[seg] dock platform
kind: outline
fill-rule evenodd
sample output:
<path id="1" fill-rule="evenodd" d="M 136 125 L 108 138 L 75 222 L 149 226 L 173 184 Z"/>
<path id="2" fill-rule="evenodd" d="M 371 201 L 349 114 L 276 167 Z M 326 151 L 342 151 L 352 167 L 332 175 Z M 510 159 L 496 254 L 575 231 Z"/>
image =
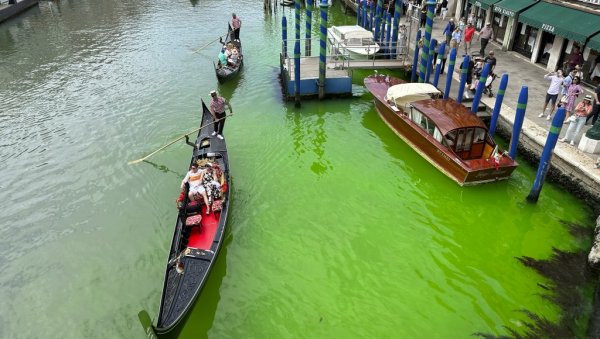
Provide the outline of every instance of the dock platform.
<path id="1" fill-rule="evenodd" d="M 341 67 L 341 63 L 336 63 L 332 57 L 327 57 L 326 68 L 326 76 L 324 90 L 326 96 L 352 96 L 352 75 L 349 69 Z M 319 95 L 319 88 L 318 84 L 319 78 L 319 56 L 300 57 L 300 81 L 299 92 L 301 97 L 314 97 Z M 287 100 L 294 99 L 295 95 L 295 62 L 294 58 L 288 57 L 287 58 L 280 54 L 280 66 L 283 89 Z"/>

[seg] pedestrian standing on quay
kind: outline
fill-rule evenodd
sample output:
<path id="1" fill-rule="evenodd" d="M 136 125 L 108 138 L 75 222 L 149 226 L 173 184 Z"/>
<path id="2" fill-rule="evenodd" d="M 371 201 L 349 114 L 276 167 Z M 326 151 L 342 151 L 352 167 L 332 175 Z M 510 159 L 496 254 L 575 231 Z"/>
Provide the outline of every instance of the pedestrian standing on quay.
<path id="1" fill-rule="evenodd" d="M 576 137 L 585 123 L 587 117 L 590 113 L 592 109 L 592 97 L 587 94 L 583 101 L 579 103 L 575 109 L 574 115 L 571 119 L 570 124 L 567 130 L 565 137 L 558 141 L 564 142 L 568 142 L 574 146 L 574 142 Z"/>
<path id="2" fill-rule="evenodd" d="M 560 69 L 556 72 L 552 72 L 544 75 L 544 79 L 549 80 L 551 82 L 546 95 L 544 106 L 542 111 L 539 115 L 540 118 L 544 116 L 547 107 L 549 102 L 552 101 L 551 109 L 549 114 L 548 114 L 546 119 L 550 120 L 555 108 L 558 95 L 564 78 Z"/>
<path id="3" fill-rule="evenodd" d="M 483 56 L 485 55 L 485 49 L 490 39 L 494 40 L 494 36 L 492 28 L 490 23 L 488 21 L 479 33 L 479 38 L 481 42 L 480 55 Z"/>
<path id="4" fill-rule="evenodd" d="M 566 113 L 564 124 L 568 122 L 567 120 L 570 116 L 575 106 L 575 101 L 578 96 L 584 92 L 580 85 L 580 77 L 575 76 L 572 81 L 571 85 L 568 87 L 566 100 L 567 100 L 565 109 Z M 590 106 L 591 104 L 591 96 L 590 98 Z"/>
<path id="5" fill-rule="evenodd" d="M 453 18 L 451 18 L 445 27 L 443 33 L 445 37 L 447 46 L 449 44 L 453 34 L 456 28 L 456 26 Z"/>
<path id="6" fill-rule="evenodd" d="M 592 125 L 594 125 L 600 113 L 600 85 L 598 85 L 595 90 L 593 94 L 593 106 L 592 113 L 590 114 L 586 120 L 586 124 L 591 117 L 592 121 Z"/>
<path id="7" fill-rule="evenodd" d="M 225 105 L 229 108 L 231 114 L 233 114 L 232 108 L 228 101 L 224 98 L 217 95 L 217 92 L 213 90 L 210 93 L 212 99 L 210 105 L 210 111 L 213 118 L 214 124 L 214 133 L 213 131 L 212 136 L 216 135 L 218 139 L 223 139 L 223 130 L 226 116 L 225 111 Z"/>
<path id="8" fill-rule="evenodd" d="M 239 17 L 237 17 L 235 13 L 232 13 L 232 20 L 231 24 L 233 29 L 234 37 L 235 40 L 239 41 L 241 26 L 242 23 Z"/>
<path id="9" fill-rule="evenodd" d="M 469 22 L 465 28 L 464 37 L 465 54 L 466 54 L 470 55 L 471 51 L 471 45 L 475 31 L 476 31 L 475 28 L 471 22 Z"/>

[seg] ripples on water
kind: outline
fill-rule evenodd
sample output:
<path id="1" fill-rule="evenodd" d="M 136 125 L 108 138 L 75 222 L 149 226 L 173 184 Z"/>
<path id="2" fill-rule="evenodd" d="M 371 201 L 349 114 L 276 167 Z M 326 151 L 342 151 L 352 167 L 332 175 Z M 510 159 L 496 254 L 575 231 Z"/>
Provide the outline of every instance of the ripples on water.
<path id="1" fill-rule="evenodd" d="M 186 329 L 185 336 L 237 337 L 273 335 L 277 337 L 392 337 L 397 335 L 434 337 L 443 332 L 462 337 L 477 331 L 504 334 L 503 326 L 523 320 L 514 310 L 527 308 L 553 319 L 557 311 L 536 295 L 539 277 L 512 259 L 522 255 L 545 257 L 553 246 L 569 237 L 557 219 L 585 219 L 584 211 L 564 207 L 575 202 L 547 184 L 539 208 L 521 204 L 533 176 L 532 169 L 522 165 L 510 182 L 474 188 L 459 188 L 401 142 L 377 116 L 356 72 L 355 99 L 303 102 L 300 110 L 283 102 L 277 77 L 281 14 L 265 19 L 260 2 L 177 2 L 168 4 L 144 1 L 116 2 L 46 2 L 0 27 L 0 201 L 4 202 L 0 215 L 0 300 L 0 337 L 142 337 L 136 314 L 142 308 L 157 313 L 163 272 L 175 216 L 174 201 L 191 149 L 180 143 L 137 166 L 127 166 L 127 161 L 141 157 L 198 125 L 201 101 L 215 87 L 233 103 L 235 115 L 226 124 L 234 186 L 227 244 Z M 239 78 L 218 86 L 210 64 L 219 46 L 213 45 L 195 53 L 190 51 L 223 34 L 233 9 L 242 17 L 246 64 Z M 329 17 L 337 23 L 351 23 L 336 8 Z"/>

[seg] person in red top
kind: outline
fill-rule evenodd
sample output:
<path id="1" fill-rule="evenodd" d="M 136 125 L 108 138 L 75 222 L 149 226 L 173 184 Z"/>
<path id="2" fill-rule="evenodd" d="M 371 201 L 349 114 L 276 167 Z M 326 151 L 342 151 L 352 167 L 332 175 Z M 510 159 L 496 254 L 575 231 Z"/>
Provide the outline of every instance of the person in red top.
<path id="1" fill-rule="evenodd" d="M 464 37 L 463 41 L 464 41 L 465 52 L 468 56 L 469 55 L 471 50 L 471 45 L 473 37 L 475 32 L 475 28 L 471 22 L 469 22 L 465 28 Z"/>
<path id="2" fill-rule="evenodd" d="M 239 41 L 239 37 L 241 26 L 241 20 L 237 17 L 235 13 L 232 13 L 232 20 L 231 25 L 233 29 L 234 37 L 234 39 Z"/>
<path id="3" fill-rule="evenodd" d="M 225 105 L 229 108 L 231 114 L 233 114 L 232 108 L 228 101 L 224 98 L 217 95 L 217 92 L 213 90 L 210 93 L 212 99 L 210 103 L 210 111 L 213 117 L 214 125 L 214 131 L 211 136 L 216 136 L 220 139 L 224 139 L 222 135 L 226 114 L 225 113 Z"/>

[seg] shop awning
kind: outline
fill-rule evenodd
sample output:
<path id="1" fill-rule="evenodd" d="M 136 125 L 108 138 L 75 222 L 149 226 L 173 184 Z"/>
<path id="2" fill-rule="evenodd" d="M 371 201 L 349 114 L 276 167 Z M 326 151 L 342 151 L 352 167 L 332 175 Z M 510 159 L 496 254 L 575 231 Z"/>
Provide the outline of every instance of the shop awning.
<path id="1" fill-rule="evenodd" d="M 600 33 L 599 33 L 590 38 L 586 47 L 588 47 L 597 51 L 600 51 Z"/>
<path id="2" fill-rule="evenodd" d="M 514 17 L 518 13 L 522 12 L 525 9 L 531 6 L 537 2 L 537 0 L 504 0 L 494 4 L 494 12 L 510 17 Z"/>
<path id="3" fill-rule="evenodd" d="M 583 43 L 589 37 L 600 31 L 600 15 L 596 15 L 589 13 L 561 6 L 544 2 L 540 2 L 519 14 L 518 21 L 568 39 Z"/>
<path id="4" fill-rule="evenodd" d="M 501 0 L 469 0 L 469 4 L 470 3 L 485 10 L 486 10 L 491 6 L 500 1 Z"/>

